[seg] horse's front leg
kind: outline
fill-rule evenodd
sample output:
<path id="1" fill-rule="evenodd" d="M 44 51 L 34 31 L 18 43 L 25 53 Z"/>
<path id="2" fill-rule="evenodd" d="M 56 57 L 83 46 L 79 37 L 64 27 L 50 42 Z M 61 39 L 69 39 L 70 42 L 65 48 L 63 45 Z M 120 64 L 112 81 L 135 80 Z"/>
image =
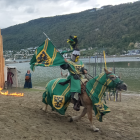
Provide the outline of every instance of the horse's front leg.
<path id="1" fill-rule="evenodd" d="M 87 112 L 88 118 L 90 122 L 90 125 L 92 129 L 94 132 L 98 132 L 99 131 L 98 127 L 97 129 L 95 125 L 93 125 L 92 111 L 92 106 L 87 106 Z"/>
<path id="2" fill-rule="evenodd" d="M 72 122 L 72 121 L 76 121 L 80 119 L 85 116 L 86 112 L 87 114 L 87 109 L 85 107 L 82 112 L 79 116 L 72 116 L 69 121 Z"/>
<path id="3" fill-rule="evenodd" d="M 49 105 L 45 104 L 42 108 L 43 111 L 47 112 L 47 106 Z"/>

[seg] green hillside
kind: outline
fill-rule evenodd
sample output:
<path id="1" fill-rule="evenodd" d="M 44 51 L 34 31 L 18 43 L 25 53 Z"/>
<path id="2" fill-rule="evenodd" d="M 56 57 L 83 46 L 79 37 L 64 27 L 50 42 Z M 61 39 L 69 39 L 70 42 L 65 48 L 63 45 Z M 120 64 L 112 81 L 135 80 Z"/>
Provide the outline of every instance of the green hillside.
<path id="1" fill-rule="evenodd" d="M 21 24 L 9 27 L 9 28 L 2 29 L 3 40 L 4 44 L 4 50 L 17 50 L 26 48 L 31 47 L 39 46 L 45 39 L 44 32 L 49 36 L 57 48 L 61 48 L 68 47 L 66 41 L 69 35 L 77 35 L 79 40 L 79 49 L 85 48 L 92 47 L 97 49 L 106 48 L 106 52 L 110 54 L 118 53 L 122 53 L 122 51 L 130 49 L 134 47 L 134 43 L 140 42 L 140 2 L 136 2 L 132 3 L 123 4 L 115 6 L 108 6 L 104 7 L 104 9 L 96 11 L 93 9 L 88 10 L 78 13 L 51 17 L 41 18 L 34 20 Z"/>

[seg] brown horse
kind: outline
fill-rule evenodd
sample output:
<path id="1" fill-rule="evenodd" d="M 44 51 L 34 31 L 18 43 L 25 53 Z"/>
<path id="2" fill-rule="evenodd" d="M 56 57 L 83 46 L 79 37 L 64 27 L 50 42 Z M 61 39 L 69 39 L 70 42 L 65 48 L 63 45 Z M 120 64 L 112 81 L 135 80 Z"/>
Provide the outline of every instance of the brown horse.
<path id="1" fill-rule="evenodd" d="M 69 120 L 70 122 L 79 120 L 80 119 L 86 115 L 86 113 L 87 113 L 89 121 L 90 121 L 90 125 L 92 130 L 95 131 L 99 131 L 98 127 L 97 129 L 96 127 L 93 123 L 92 115 L 93 105 L 91 100 L 86 92 L 86 88 L 84 84 L 87 84 L 85 83 L 81 85 L 81 93 L 80 98 L 82 105 L 84 108 L 81 114 L 77 116 L 72 116 Z M 118 86 L 114 88 L 118 89 L 116 90 L 126 90 L 127 88 L 128 87 L 124 84 L 121 83 L 116 85 Z M 106 75 L 109 75 L 108 78 L 113 81 L 114 79 L 115 81 L 116 76 L 115 76 L 109 72 L 105 69 L 104 68 Z M 45 105 L 42 109 L 43 111 L 47 111 L 47 105 Z"/>

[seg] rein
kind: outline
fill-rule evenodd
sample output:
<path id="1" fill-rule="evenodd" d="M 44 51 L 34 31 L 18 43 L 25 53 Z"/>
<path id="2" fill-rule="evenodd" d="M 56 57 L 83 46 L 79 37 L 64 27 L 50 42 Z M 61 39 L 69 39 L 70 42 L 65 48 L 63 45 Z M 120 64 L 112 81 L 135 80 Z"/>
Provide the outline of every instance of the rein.
<path id="1" fill-rule="evenodd" d="M 85 92 L 87 90 L 91 96 L 92 96 L 91 92 L 86 88 L 86 84 L 85 86 L 84 84 L 79 76 L 76 71 L 73 70 L 73 71 L 78 78 L 81 82 L 85 88 L 86 89 L 80 88 L 83 89 Z M 86 73 L 94 79 L 96 80 L 94 81 L 96 81 L 102 85 L 107 87 L 108 88 L 110 86 L 107 86 L 107 82 L 104 84 L 99 81 L 98 80 L 94 78 L 90 75 L 90 74 Z M 72 68 L 70 65 L 69 66 Z M 113 79 L 112 81 L 114 82 Z M 106 75 L 107 77 L 107 74 Z"/>
<path id="2" fill-rule="evenodd" d="M 106 84 L 104 84 L 102 83 L 96 79 L 91 76 L 91 75 L 87 73 L 87 74 L 93 78 L 94 79 L 96 80 L 94 81 L 96 81 L 102 85 L 108 87 L 106 82 Z"/>

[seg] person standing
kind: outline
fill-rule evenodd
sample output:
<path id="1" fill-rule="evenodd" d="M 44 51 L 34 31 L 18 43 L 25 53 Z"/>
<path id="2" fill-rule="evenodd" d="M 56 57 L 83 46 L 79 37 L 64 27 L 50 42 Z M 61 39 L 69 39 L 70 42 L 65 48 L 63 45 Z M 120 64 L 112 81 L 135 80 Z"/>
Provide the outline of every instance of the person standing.
<path id="1" fill-rule="evenodd" d="M 7 87 L 12 87 L 13 82 L 12 77 L 15 75 L 10 71 L 12 70 L 8 69 L 7 78 Z"/>
<path id="2" fill-rule="evenodd" d="M 30 70 L 27 70 L 27 73 L 25 75 L 25 81 L 24 88 L 32 88 L 31 75 Z"/>

